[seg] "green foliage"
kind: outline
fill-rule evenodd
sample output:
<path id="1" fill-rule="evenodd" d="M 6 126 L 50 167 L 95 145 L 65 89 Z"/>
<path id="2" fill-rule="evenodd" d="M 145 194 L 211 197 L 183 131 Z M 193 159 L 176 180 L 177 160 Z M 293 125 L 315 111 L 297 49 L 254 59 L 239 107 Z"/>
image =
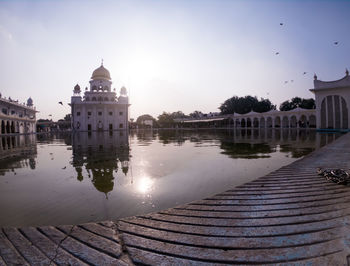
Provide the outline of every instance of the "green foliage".
<path id="1" fill-rule="evenodd" d="M 313 98 L 306 99 L 298 97 L 293 97 L 289 102 L 289 100 L 282 102 L 279 109 L 281 110 L 279 111 L 287 111 L 292 110 L 298 107 L 300 108 L 307 109 L 314 109 L 316 108 L 315 101 Z"/>
<path id="2" fill-rule="evenodd" d="M 166 112 L 163 112 L 162 114 L 158 116 L 158 122 L 160 126 L 165 127 L 171 126 L 174 122 L 173 118 L 171 114 Z"/>
<path id="3" fill-rule="evenodd" d="M 71 121 L 71 114 L 66 114 L 64 118 L 65 121 Z"/>
<path id="4" fill-rule="evenodd" d="M 194 118 L 199 118 L 203 116 L 203 113 L 201 111 L 197 111 L 197 110 L 189 114 L 189 117 Z"/>
<path id="5" fill-rule="evenodd" d="M 172 127 L 174 123 L 174 119 L 182 118 L 186 118 L 187 117 L 182 111 L 178 111 L 172 113 L 164 112 L 160 115 L 158 117 L 158 124 L 162 127 Z"/>
<path id="6" fill-rule="evenodd" d="M 270 100 L 268 99 L 261 98 L 260 102 L 257 98 L 258 97 L 248 96 L 250 95 L 243 97 L 233 96 L 233 97 L 226 100 L 219 108 L 222 114 L 231 114 L 236 113 L 243 114 L 248 113 L 252 111 L 262 113 L 260 112 L 265 112 L 276 109 L 276 106 L 272 104 Z"/>

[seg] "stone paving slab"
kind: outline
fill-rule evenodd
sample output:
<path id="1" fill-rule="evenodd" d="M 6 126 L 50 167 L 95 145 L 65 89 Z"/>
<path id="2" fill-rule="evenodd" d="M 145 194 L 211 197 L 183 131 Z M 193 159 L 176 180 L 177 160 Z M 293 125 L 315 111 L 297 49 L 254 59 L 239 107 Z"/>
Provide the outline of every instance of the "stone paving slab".
<path id="1" fill-rule="evenodd" d="M 350 169 L 350 133 L 330 144 L 291 164 L 253 181 L 207 198 L 155 213 L 126 218 L 116 221 L 107 221 L 71 226 L 51 226 L 19 228 L 1 228 L 0 233 L 0 265 L 160 265 L 222 265 L 226 264 L 253 265 L 348 265 L 350 261 L 350 187 L 330 183 L 315 173 L 317 167 Z"/>

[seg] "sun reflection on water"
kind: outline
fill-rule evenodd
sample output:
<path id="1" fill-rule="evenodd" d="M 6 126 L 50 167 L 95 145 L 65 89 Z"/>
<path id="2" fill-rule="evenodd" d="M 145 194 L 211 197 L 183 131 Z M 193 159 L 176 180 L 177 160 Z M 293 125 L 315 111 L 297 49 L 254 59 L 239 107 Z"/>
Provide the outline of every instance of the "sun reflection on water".
<path id="1" fill-rule="evenodd" d="M 145 194 L 149 193 L 152 189 L 154 182 L 150 177 L 146 176 L 142 176 L 142 177 L 138 179 L 137 184 L 137 191 L 138 191 L 143 194 Z"/>

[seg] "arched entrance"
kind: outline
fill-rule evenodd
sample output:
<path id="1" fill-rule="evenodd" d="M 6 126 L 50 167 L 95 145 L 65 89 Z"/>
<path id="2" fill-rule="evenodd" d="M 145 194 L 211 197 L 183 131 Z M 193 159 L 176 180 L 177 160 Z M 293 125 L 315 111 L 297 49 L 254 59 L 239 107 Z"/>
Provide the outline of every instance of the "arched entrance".
<path id="1" fill-rule="evenodd" d="M 301 116 L 299 122 L 300 120 L 300 124 L 299 127 L 304 128 L 306 128 L 308 126 L 307 123 L 307 119 L 305 115 L 303 115 Z"/>
<path id="2" fill-rule="evenodd" d="M 260 128 L 265 128 L 265 119 L 266 118 L 262 117 L 260 119 Z"/>
<path id="3" fill-rule="evenodd" d="M 251 127 L 252 125 L 251 119 L 249 118 L 247 118 L 247 127 Z"/>
<path id="4" fill-rule="evenodd" d="M 244 118 L 242 118 L 241 121 L 241 127 L 246 127 L 246 122 Z"/>
<path id="5" fill-rule="evenodd" d="M 5 123 L 3 119 L 1 122 L 1 133 L 4 134 L 6 133 Z"/>
<path id="6" fill-rule="evenodd" d="M 254 118 L 253 121 L 253 126 L 254 128 L 258 128 L 259 126 L 259 122 L 258 118 Z"/>
<path id="7" fill-rule="evenodd" d="M 240 127 L 240 123 L 239 119 L 236 119 L 235 123 L 235 127 Z"/>
<path id="8" fill-rule="evenodd" d="M 266 122 L 266 126 L 269 128 L 272 128 L 273 124 L 272 119 L 271 117 L 268 117 Z"/>
<path id="9" fill-rule="evenodd" d="M 310 115 L 309 118 L 309 127 L 312 128 L 316 128 L 316 116 L 314 115 Z"/>
<path id="10" fill-rule="evenodd" d="M 10 123 L 11 122 L 7 121 L 6 126 L 6 133 L 11 133 L 10 130 Z"/>
<path id="11" fill-rule="evenodd" d="M 329 95 L 324 98 L 321 103 L 320 118 L 321 116 L 321 128 L 333 129 L 337 129 L 341 128 L 345 129 L 348 128 L 348 109 L 347 104 L 344 98 L 338 95 Z"/>
<path id="12" fill-rule="evenodd" d="M 282 120 L 282 127 L 284 128 L 288 128 L 289 126 L 289 120 L 287 116 L 284 116 Z"/>
<path id="13" fill-rule="evenodd" d="M 278 115 L 275 119 L 275 128 L 277 128 L 281 127 L 281 120 L 279 116 Z"/>
<path id="14" fill-rule="evenodd" d="M 290 119 L 290 127 L 292 128 L 296 128 L 297 126 L 297 120 L 295 115 L 293 115 Z"/>

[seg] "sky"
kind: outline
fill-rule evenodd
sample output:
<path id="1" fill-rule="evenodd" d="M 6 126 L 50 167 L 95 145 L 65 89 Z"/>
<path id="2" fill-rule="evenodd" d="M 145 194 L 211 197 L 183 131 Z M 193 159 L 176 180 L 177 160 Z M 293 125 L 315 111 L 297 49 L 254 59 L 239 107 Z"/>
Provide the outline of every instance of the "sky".
<path id="1" fill-rule="evenodd" d="M 142 114 L 149 114 L 156 117 L 164 111 L 168 112 L 183 111 L 186 115 L 196 110 L 206 113 L 219 111 L 218 107 L 229 97 L 250 95 L 269 99 L 276 105 L 295 96 L 310 98 L 314 95 L 309 91 L 313 86 L 314 72 L 320 80 L 336 80 L 345 76 L 345 69 L 350 67 L 350 1 L 280 1 L 274 0 L 238 1 L 197 1 L 193 0 L 163 1 L 67 1 L 14 0 L 0 2 L 0 94 L 24 102 L 31 96 L 38 111 L 37 118 L 61 119 L 70 112 L 69 102 L 77 83 L 83 88 L 87 87 L 93 70 L 99 67 L 103 58 L 105 68 L 110 71 L 114 87 L 118 92 L 123 85 L 127 88 L 130 99 L 130 117 L 135 119 Z"/>

